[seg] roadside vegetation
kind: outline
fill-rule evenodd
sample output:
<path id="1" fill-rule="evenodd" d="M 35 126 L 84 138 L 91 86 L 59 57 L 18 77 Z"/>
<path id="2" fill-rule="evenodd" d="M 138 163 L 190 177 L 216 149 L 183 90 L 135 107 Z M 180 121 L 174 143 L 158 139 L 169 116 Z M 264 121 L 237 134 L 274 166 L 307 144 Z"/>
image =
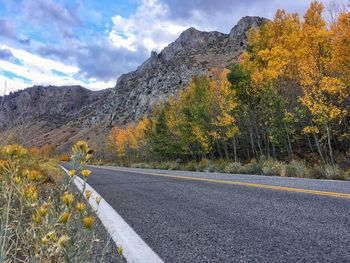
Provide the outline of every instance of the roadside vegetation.
<path id="1" fill-rule="evenodd" d="M 74 177 L 79 174 L 83 177 L 85 182 L 90 174 L 89 170 L 85 169 L 85 164 L 91 158 L 89 146 L 84 142 L 80 141 L 75 144 L 72 150 L 73 154 L 71 159 L 74 169 L 70 170 L 69 175 L 65 175 L 59 167 L 57 160 L 49 158 L 53 151 L 34 151 L 33 148 L 27 149 L 17 144 L 0 147 L 0 262 L 96 262 L 93 257 L 103 263 L 104 249 L 108 244 L 101 245 L 100 237 L 95 231 L 95 215 L 86 202 L 83 194 L 79 194 L 73 184 Z M 102 247 L 98 257 L 93 255 L 96 246 Z M 89 192 L 84 192 L 85 196 L 89 199 Z M 95 201 L 99 204 L 99 199 Z"/>
<path id="2" fill-rule="evenodd" d="M 133 163 L 127 166 L 134 168 L 152 169 L 175 170 L 206 172 L 212 172 L 234 174 L 241 174 L 264 175 L 272 176 L 293 177 L 303 178 L 322 179 L 345 180 L 349 179 L 350 176 L 349 171 L 345 171 L 327 164 L 324 165 L 320 164 L 308 165 L 303 161 L 282 162 L 271 159 L 267 159 L 261 156 L 260 160 L 254 159 L 247 163 L 234 162 L 222 159 L 215 160 L 203 159 L 200 162 L 192 161 L 186 163 L 178 162 L 181 160 L 175 161 L 140 163 Z"/>
<path id="3" fill-rule="evenodd" d="M 112 161 L 118 164 L 171 169 L 201 170 L 317 178 L 340 179 L 348 178 L 350 162 L 350 132 L 349 128 L 350 114 L 350 13 L 345 9 L 333 13 L 332 21 L 327 22 L 324 18 L 324 5 L 316 0 L 310 6 L 303 19 L 296 14 L 278 10 L 273 20 L 266 22 L 260 29 L 252 29 L 249 34 L 247 51 L 241 56 L 240 63 L 233 65 L 230 70 L 212 69 L 208 75 L 194 77 L 187 88 L 165 102 L 156 106 L 151 115 L 136 123 L 121 127 L 114 127 L 108 138 L 108 145 Z"/>

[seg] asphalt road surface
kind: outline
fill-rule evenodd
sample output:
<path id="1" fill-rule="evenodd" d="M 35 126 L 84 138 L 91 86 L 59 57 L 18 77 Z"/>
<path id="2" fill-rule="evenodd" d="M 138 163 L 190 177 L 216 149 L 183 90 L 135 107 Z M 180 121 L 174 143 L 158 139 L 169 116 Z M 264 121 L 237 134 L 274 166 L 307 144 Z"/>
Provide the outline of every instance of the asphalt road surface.
<path id="1" fill-rule="evenodd" d="M 124 219 L 165 262 L 338 262 L 350 262 L 350 182 L 286 178 L 262 176 L 215 174 L 205 173 L 100 167 L 89 167 L 93 172 L 88 182 Z M 263 186 L 269 184 L 269 189 Z"/>

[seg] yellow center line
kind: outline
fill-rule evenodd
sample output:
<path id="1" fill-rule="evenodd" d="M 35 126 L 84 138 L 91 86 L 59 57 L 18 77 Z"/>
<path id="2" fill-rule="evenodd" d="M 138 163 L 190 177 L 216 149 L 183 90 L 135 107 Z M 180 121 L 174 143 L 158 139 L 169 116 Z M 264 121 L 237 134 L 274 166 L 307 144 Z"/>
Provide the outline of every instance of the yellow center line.
<path id="1" fill-rule="evenodd" d="M 203 178 L 187 176 L 176 175 L 172 175 L 163 173 L 157 173 L 133 171 L 118 169 L 118 170 L 126 172 L 144 174 L 156 176 L 163 177 L 178 179 L 182 179 L 196 181 L 208 182 L 224 184 L 231 185 L 236 185 L 243 186 L 260 188 L 267 189 L 284 191 L 310 194 L 314 195 L 327 196 L 343 198 L 350 199 L 350 194 L 324 191 L 306 189 L 289 187 L 270 185 L 254 183 L 236 181 L 232 181 L 216 179 Z"/>

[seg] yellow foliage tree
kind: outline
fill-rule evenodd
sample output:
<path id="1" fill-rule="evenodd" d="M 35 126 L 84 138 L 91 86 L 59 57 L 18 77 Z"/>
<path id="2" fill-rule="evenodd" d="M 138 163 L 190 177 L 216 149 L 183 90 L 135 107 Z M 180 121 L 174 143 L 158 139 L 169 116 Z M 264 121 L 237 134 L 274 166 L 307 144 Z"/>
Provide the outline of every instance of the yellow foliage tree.
<path id="1" fill-rule="evenodd" d="M 140 155 L 141 150 L 146 144 L 145 136 L 145 132 L 149 124 L 149 120 L 145 118 L 135 124 L 129 124 L 127 127 L 123 128 L 118 127 L 114 127 L 111 131 L 108 138 L 108 143 L 110 151 L 114 153 L 118 158 L 122 160 L 127 159 L 129 162 L 131 159 L 136 160 Z"/>

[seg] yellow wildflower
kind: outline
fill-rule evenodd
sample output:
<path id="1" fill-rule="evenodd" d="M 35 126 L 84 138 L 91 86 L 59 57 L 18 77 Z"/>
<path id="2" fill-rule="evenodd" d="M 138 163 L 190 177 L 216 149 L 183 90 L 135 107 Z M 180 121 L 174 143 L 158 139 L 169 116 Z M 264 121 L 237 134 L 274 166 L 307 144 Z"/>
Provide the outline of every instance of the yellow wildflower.
<path id="1" fill-rule="evenodd" d="M 90 150 L 88 145 L 87 142 L 83 141 L 79 141 L 75 143 L 72 148 L 73 153 L 75 153 L 79 151 L 83 151 L 81 152 L 86 153 Z"/>
<path id="2" fill-rule="evenodd" d="M 120 256 L 122 256 L 123 251 L 122 247 L 118 247 L 117 250 L 117 254 Z"/>
<path id="3" fill-rule="evenodd" d="M 68 172 L 70 177 L 74 177 L 76 173 L 76 170 L 72 169 L 74 170 L 69 170 L 69 172 Z"/>
<path id="4" fill-rule="evenodd" d="M 95 220 L 94 217 L 90 216 L 87 216 L 82 219 L 84 227 L 88 229 L 90 229 L 92 226 Z"/>
<path id="5" fill-rule="evenodd" d="M 61 197 L 62 201 L 68 206 L 72 204 L 74 200 L 74 198 L 73 194 L 69 193 L 70 192 L 65 192 Z"/>
<path id="6" fill-rule="evenodd" d="M 91 172 L 90 170 L 85 169 L 81 171 L 81 173 L 84 178 L 88 178 L 90 176 Z"/>
<path id="7" fill-rule="evenodd" d="M 40 215 L 41 216 L 43 217 L 46 216 L 50 207 L 50 204 L 47 203 L 43 204 L 43 205 L 39 207 L 38 212 Z"/>
<path id="8" fill-rule="evenodd" d="M 28 200 L 26 201 L 34 202 L 38 200 L 38 192 L 37 188 L 33 185 L 29 185 L 25 187 L 23 191 L 24 197 Z"/>
<path id="9" fill-rule="evenodd" d="M 58 240 L 58 244 L 61 246 L 65 246 L 70 239 L 70 237 L 66 235 L 61 236 Z"/>
<path id="10" fill-rule="evenodd" d="M 41 242 L 44 246 L 48 245 L 50 241 L 48 237 L 45 235 L 41 240 Z"/>
<path id="11" fill-rule="evenodd" d="M 34 222 L 38 224 L 41 223 L 41 218 L 40 214 L 36 211 L 34 212 L 32 217 L 33 221 Z"/>
<path id="12" fill-rule="evenodd" d="M 59 222 L 65 224 L 67 223 L 70 217 L 70 214 L 68 212 L 64 212 L 60 215 L 59 220 Z"/>
<path id="13" fill-rule="evenodd" d="M 85 195 L 88 201 L 90 199 L 92 192 L 90 190 L 86 190 L 85 193 Z"/>
<path id="14" fill-rule="evenodd" d="M 3 147 L 2 152 L 5 155 L 13 157 L 21 157 L 27 154 L 27 150 L 23 147 L 19 145 L 15 144 L 16 145 L 8 145 Z"/>
<path id="15" fill-rule="evenodd" d="M 92 159 L 93 155 L 91 154 L 87 154 L 86 157 L 87 162 L 88 161 Z"/>
<path id="16" fill-rule="evenodd" d="M 97 196 L 99 197 L 96 197 L 96 201 L 97 205 L 99 205 L 101 201 L 101 196 Z"/>
<path id="17" fill-rule="evenodd" d="M 76 205 L 76 210 L 79 212 L 84 212 L 86 208 L 86 205 L 84 203 L 80 202 L 79 201 Z"/>
<path id="18" fill-rule="evenodd" d="M 47 237 L 52 240 L 56 240 L 57 239 L 57 235 L 56 235 L 55 231 L 49 231 L 51 232 L 47 233 Z"/>
<path id="19" fill-rule="evenodd" d="M 36 182 L 40 180 L 43 176 L 41 175 L 43 174 L 38 171 L 34 170 L 31 171 L 29 171 L 27 175 L 27 178 L 31 181 Z"/>
<path id="20" fill-rule="evenodd" d="M 17 176 L 14 178 L 15 185 L 16 184 L 17 185 L 21 184 L 22 180 L 21 177 Z"/>
<path id="21" fill-rule="evenodd" d="M 0 172 L 5 169 L 5 168 L 7 165 L 7 161 L 3 160 L 0 160 Z"/>

